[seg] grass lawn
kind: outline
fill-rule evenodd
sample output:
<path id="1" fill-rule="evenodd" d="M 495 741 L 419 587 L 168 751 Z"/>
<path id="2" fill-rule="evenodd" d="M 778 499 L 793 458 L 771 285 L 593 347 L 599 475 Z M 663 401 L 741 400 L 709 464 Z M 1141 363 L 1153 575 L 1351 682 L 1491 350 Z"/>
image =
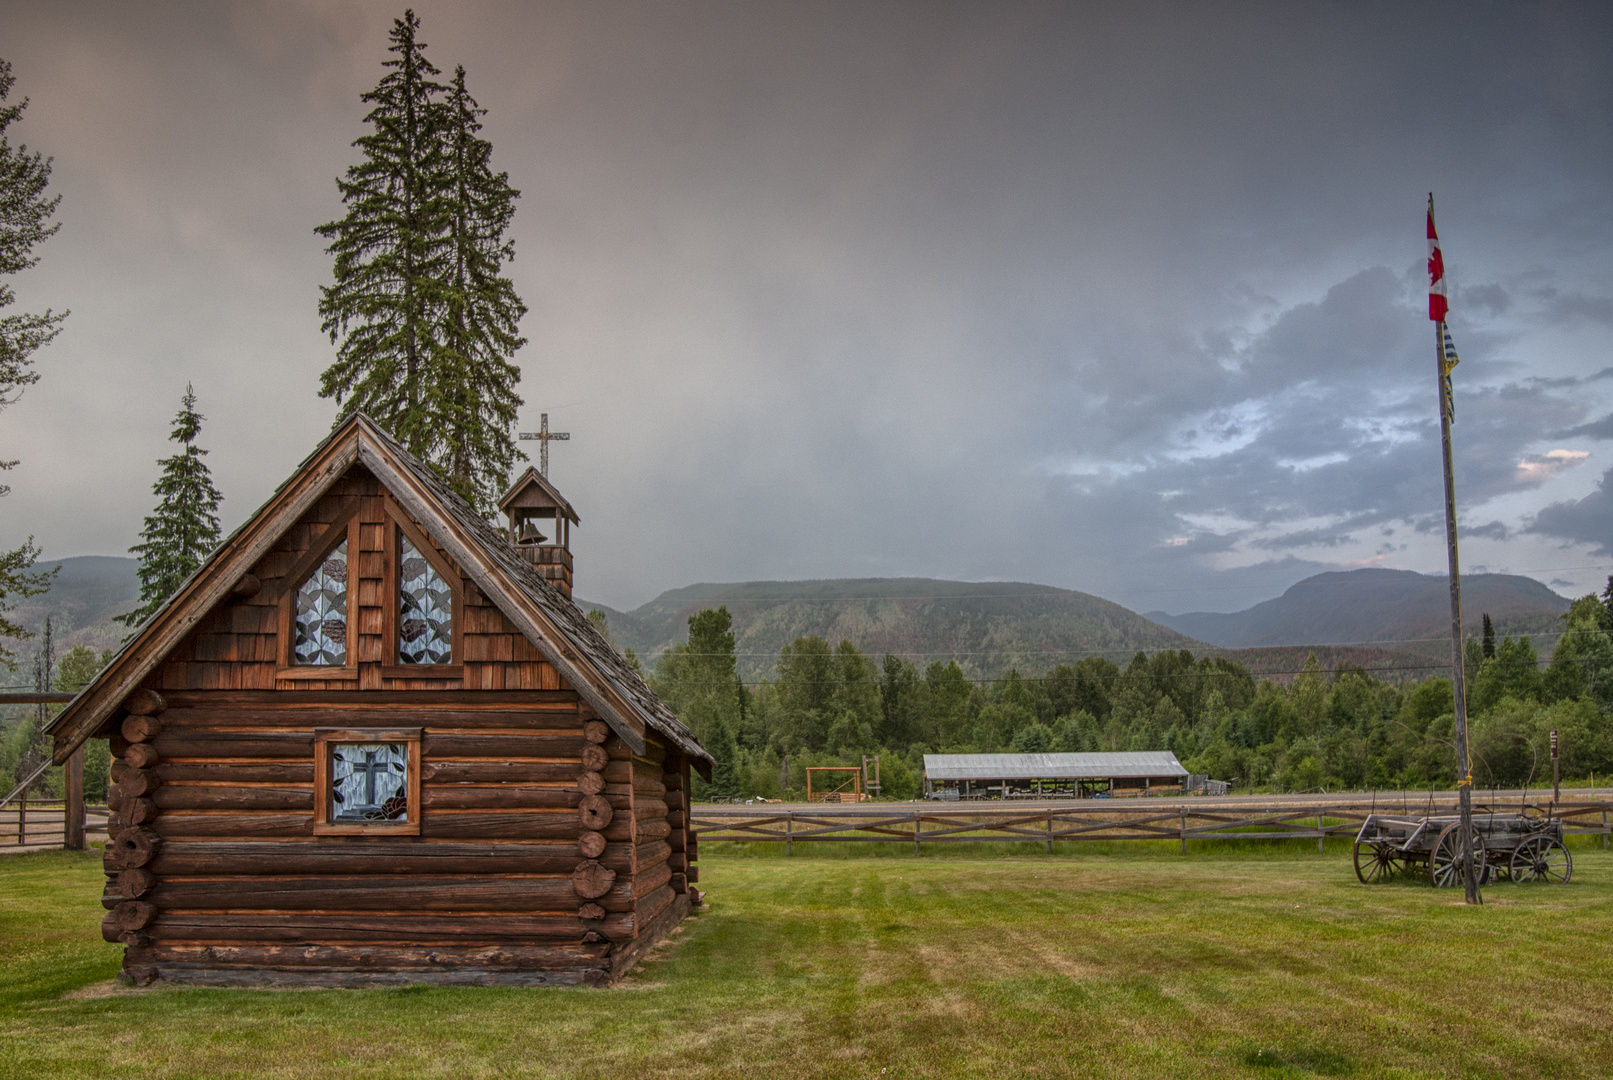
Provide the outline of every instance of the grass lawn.
<path id="1" fill-rule="evenodd" d="M 184 989 L 112 991 L 120 948 L 99 942 L 100 853 L 0 857 L 0 1075 L 11 1077 L 611 1077 L 718 1077 L 1321 1076 L 1592 1077 L 1613 1072 L 1613 856 L 1581 842 L 1570 886 L 1491 886 L 1484 909 L 1465 909 L 1458 896 L 1417 885 L 1359 886 L 1342 845 L 1324 855 L 1273 846 L 1182 856 L 1141 844 L 1063 854 L 898 856 L 895 851 L 761 857 L 709 848 L 700 866 L 710 905 L 620 988 L 612 990 L 424 989 L 290 992 Z"/>

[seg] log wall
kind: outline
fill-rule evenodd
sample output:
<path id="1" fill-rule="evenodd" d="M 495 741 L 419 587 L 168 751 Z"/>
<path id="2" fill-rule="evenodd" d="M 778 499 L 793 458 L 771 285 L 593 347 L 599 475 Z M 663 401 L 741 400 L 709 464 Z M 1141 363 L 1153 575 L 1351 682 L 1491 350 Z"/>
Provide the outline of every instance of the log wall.
<path id="1" fill-rule="evenodd" d="M 332 982 L 350 985 L 403 982 L 602 983 L 619 973 L 646 929 L 688 909 L 672 886 L 670 829 L 658 745 L 640 759 L 569 691 L 411 691 L 383 696 L 326 689 L 315 691 L 168 691 L 160 714 L 129 717 L 114 737 L 114 820 L 107 855 L 104 936 L 128 945 L 124 966 L 132 978 L 221 983 Z M 331 727 L 422 727 L 421 836 L 313 836 L 314 728 Z"/>

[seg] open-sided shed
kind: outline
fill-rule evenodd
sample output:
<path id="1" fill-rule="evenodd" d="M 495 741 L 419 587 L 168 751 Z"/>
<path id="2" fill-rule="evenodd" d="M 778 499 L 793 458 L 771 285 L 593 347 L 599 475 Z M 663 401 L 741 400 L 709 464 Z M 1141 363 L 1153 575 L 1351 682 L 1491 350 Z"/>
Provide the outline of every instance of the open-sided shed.
<path id="1" fill-rule="evenodd" d="M 1131 796 L 1166 791 L 1180 792 L 1188 772 L 1170 751 L 1149 752 L 1081 753 L 942 754 L 924 755 L 926 796 L 934 798 Z"/>
<path id="2" fill-rule="evenodd" d="M 362 414 L 341 425 L 136 634 L 51 726 L 58 762 L 92 737 L 110 738 L 114 756 L 103 936 L 123 943 L 128 976 L 198 983 L 356 985 L 407 983 L 552 984 L 609 982 L 687 913 L 696 895 L 696 845 L 686 817 L 691 768 L 709 776 L 710 755 L 569 598 L 569 557 L 560 589 L 543 573 L 556 560 L 533 558 Z"/>

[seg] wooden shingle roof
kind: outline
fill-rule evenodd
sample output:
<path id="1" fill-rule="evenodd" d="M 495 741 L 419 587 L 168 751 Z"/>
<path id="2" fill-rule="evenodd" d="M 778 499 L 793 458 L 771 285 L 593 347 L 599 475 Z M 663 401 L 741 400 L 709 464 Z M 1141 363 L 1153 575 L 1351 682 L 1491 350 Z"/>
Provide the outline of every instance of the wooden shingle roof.
<path id="1" fill-rule="evenodd" d="M 363 414 L 357 414 L 333 431 L 256 513 L 230 535 L 166 603 L 141 626 L 104 669 L 51 724 L 55 761 L 61 762 L 99 729 L 127 696 L 237 584 L 286 531 L 354 464 L 363 465 L 446 552 L 604 721 L 638 753 L 646 749 L 646 732 L 652 731 L 691 757 L 698 771 L 709 776 L 711 757 L 687 728 L 570 599 L 550 585 L 513 549 L 503 530 L 488 522 L 428 467 Z"/>

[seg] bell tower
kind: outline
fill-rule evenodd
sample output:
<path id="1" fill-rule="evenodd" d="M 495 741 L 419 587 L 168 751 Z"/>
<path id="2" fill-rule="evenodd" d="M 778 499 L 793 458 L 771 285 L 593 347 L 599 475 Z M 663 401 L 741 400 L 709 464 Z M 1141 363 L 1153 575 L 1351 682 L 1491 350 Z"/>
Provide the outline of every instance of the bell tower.
<path id="1" fill-rule="evenodd" d="M 571 525 L 580 523 L 580 519 L 569 503 L 537 469 L 529 467 L 500 500 L 499 509 L 507 515 L 509 539 L 516 549 L 542 576 L 567 597 L 571 597 L 573 581 L 573 563 L 569 545 Z"/>

